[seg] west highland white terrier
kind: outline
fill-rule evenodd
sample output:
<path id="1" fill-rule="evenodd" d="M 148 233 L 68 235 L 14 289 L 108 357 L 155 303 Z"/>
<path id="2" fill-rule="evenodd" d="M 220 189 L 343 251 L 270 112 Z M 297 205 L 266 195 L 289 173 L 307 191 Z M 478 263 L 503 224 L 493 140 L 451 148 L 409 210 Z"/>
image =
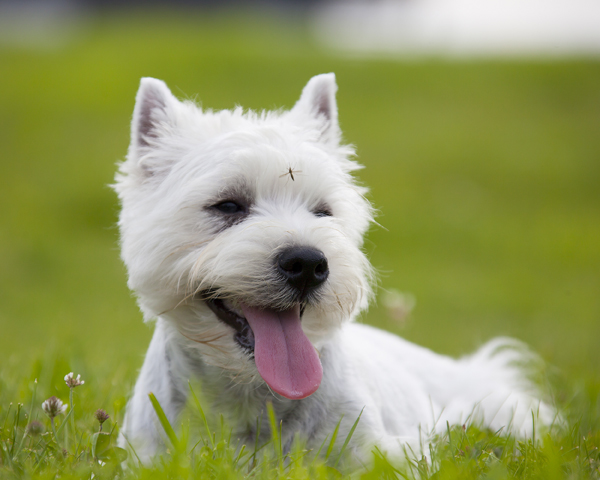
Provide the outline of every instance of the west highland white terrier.
<path id="1" fill-rule="evenodd" d="M 333 73 L 312 77 L 292 110 L 256 113 L 239 108 L 214 112 L 176 99 L 161 80 L 142 78 L 133 115 L 131 142 L 126 160 L 122 163 L 114 185 L 122 205 L 119 223 L 123 259 L 128 269 L 130 289 L 135 292 L 146 321 L 156 319 L 155 331 L 128 408 L 121 433 L 144 460 L 152 457 L 163 446 L 163 433 L 147 394 L 153 391 L 170 421 L 175 422 L 186 401 L 189 379 L 201 380 L 204 395 L 228 418 L 236 437 L 251 444 L 256 435 L 257 416 L 266 419 L 266 403 L 271 401 L 278 420 L 283 420 L 283 447 L 288 450 L 296 433 L 300 433 L 311 446 L 319 446 L 343 416 L 338 436 L 343 442 L 359 414 L 363 412 L 350 444 L 357 455 L 375 444 L 394 454 L 424 434 L 445 430 L 447 425 L 475 421 L 494 429 L 505 428 L 524 436 L 532 432 L 532 411 L 542 424 L 552 421 L 552 410 L 541 401 L 519 365 L 528 355 L 515 341 L 493 340 L 471 356 L 457 360 L 437 354 L 388 333 L 354 321 L 371 299 L 372 268 L 362 249 L 364 235 L 372 220 L 372 208 L 351 173 L 359 168 L 351 146 L 342 144 L 335 97 L 337 88 Z M 260 435 L 270 436 L 266 427 Z"/>

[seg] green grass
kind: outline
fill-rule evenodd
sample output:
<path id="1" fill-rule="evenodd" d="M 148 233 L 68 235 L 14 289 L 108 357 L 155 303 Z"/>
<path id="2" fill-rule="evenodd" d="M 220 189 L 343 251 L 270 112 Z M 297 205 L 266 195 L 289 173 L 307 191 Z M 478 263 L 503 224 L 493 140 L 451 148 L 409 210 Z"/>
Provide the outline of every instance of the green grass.
<path id="1" fill-rule="evenodd" d="M 246 445 L 231 435 L 231 430 L 215 412 L 206 413 L 192 388 L 193 403 L 178 427 L 170 424 L 155 397 L 149 395 L 165 431 L 166 451 L 155 459 L 151 465 L 142 465 L 134 452 L 128 453 L 115 445 L 119 426 L 113 419 L 121 417 L 120 402 L 110 403 L 102 391 L 107 384 L 112 384 L 119 393 L 110 395 L 117 398 L 125 391 L 120 379 L 105 379 L 98 385 L 91 386 L 89 379 L 83 385 L 70 390 L 59 376 L 38 382 L 13 378 L 11 385 L 0 384 L 14 394 L 15 385 L 20 393 L 29 397 L 27 404 L 9 404 L 0 419 L 0 478 L 110 478 L 313 479 L 476 479 L 480 478 L 507 479 L 600 478 L 600 432 L 584 432 L 580 420 L 567 428 L 556 428 L 540 437 L 518 439 L 502 433 L 479 429 L 475 426 L 450 426 L 425 449 L 425 455 L 408 450 L 406 459 L 391 459 L 375 447 L 371 463 L 358 462 L 346 448 L 352 432 L 341 447 L 336 442 L 337 428 L 318 450 L 307 450 L 298 438 L 289 453 L 281 450 L 281 426 L 270 407 L 269 424 L 259 427 L 271 431 L 271 439 L 264 444 Z M 70 397 L 69 409 L 50 423 L 40 408 L 40 400 L 55 392 L 63 398 Z M 101 427 L 94 417 L 94 411 L 102 400 L 113 414 Z M 37 433 L 30 428 L 31 423 L 39 422 Z M 55 374 L 61 366 L 59 360 L 53 367 Z"/>
<path id="2" fill-rule="evenodd" d="M 362 319 L 438 351 L 454 355 L 465 354 L 493 335 L 512 335 L 529 343 L 548 363 L 553 396 L 566 413 L 570 427 L 534 445 L 475 429 L 449 431 L 457 440 L 441 439 L 428 463 L 393 467 L 412 478 L 429 478 L 437 468 L 437 478 L 597 478 L 600 419 L 600 161 L 600 63 L 580 60 L 557 62 L 445 62 L 434 58 L 407 63 L 342 58 L 315 46 L 302 23 L 256 15 L 180 15 L 163 12 L 145 15 L 132 12 L 89 18 L 68 44 L 54 48 L 25 49 L 0 45 L 0 331 L 0 476 L 32 477 L 31 465 L 48 442 L 48 452 L 35 474 L 48 479 L 60 471 L 62 478 L 110 474 L 89 459 L 89 438 L 97 428 L 92 413 L 102 407 L 118 422 L 151 334 L 126 287 L 126 276 L 118 254 L 115 195 L 109 188 L 117 162 L 126 152 L 134 96 L 141 76 L 163 78 L 177 96 L 195 98 L 208 108 L 230 108 L 237 104 L 254 109 L 292 106 L 310 76 L 332 70 L 338 75 L 340 120 L 346 139 L 357 146 L 360 161 L 367 167 L 357 175 L 371 190 L 371 198 L 379 211 L 378 224 L 370 233 L 365 247 L 380 273 L 381 288 L 409 292 L 416 297 L 416 308 L 407 321 L 394 321 L 381 301 Z M 75 424 L 85 455 L 61 457 L 48 434 L 35 444 L 27 437 L 16 459 L 12 461 L 30 414 L 34 378 L 39 382 L 31 416 L 42 420 L 41 401 L 53 394 L 67 402 L 68 392 L 61 377 L 71 371 L 82 374 L 87 384 L 76 389 Z M 203 468 L 235 479 L 249 472 L 228 459 L 238 448 L 234 438 L 219 445 L 203 445 L 205 458 L 172 455 L 154 469 L 132 472 L 140 476 L 205 476 Z M 257 462 L 252 476 L 281 479 L 299 463 L 271 461 Z M 319 459 L 309 467 L 303 462 L 290 479 L 336 475 Z M 374 467 L 358 468 L 355 475 L 378 479 L 394 473 L 385 460 L 376 456 Z M 24 404 L 16 427 L 14 414 L 19 401 Z M 192 421 L 190 437 L 198 434 Z M 72 435 L 70 426 L 61 434 Z"/>

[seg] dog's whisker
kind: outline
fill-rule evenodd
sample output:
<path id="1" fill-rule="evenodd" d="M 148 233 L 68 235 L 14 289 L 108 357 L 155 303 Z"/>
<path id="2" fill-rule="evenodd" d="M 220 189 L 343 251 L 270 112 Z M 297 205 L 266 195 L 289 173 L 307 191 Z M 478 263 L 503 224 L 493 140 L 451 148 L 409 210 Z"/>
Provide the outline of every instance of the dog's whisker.
<path id="1" fill-rule="evenodd" d="M 224 337 L 224 334 L 220 335 L 216 337 L 204 339 L 189 335 L 185 333 L 180 330 L 181 335 L 190 340 L 196 343 L 207 345 L 218 350 L 222 353 L 226 354 L 227 352 L 225 349 L 217 345 L 214 345 L 214 343 Z"/>

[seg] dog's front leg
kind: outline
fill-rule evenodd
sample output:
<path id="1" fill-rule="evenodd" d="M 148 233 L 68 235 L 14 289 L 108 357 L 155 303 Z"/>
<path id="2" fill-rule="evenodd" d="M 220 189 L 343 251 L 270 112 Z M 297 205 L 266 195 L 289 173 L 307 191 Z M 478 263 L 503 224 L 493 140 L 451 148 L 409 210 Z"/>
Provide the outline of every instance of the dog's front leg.
<path id="1" fill-rule="evenodd" d="M 187 392 L 186 384 L 187 378 L 187 369 L 178 347 L 175 343 L 168 324 L 163 320 L 159 318 L 138 379 L 135 386 L 133 395 L 128 404 L 119 442 L 121 447 L 135 450 L 135 454 L 144 462 L 148 462 L 164 445 L 165 434 L 149 398 L 150 392 L 155 395 L 171 424 L 175 423 L 180 412 L 186 402 Z"/>

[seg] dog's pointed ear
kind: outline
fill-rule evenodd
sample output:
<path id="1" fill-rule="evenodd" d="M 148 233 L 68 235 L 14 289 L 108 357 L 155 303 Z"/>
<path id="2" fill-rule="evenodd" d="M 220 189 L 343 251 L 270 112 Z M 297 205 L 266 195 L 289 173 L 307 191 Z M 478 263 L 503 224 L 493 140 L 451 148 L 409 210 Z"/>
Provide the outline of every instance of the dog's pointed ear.
<path id="1" fill-rule="evenodd" d="M 164 82 L 153 78 L 145 77 L 141 79 L 139 90 L 137 93 L 131 129 L 131 135 L 130 152 L 139 157 L 140 150 L 152 147 L 153 141 L 161 136 L 161 131 L 170 124 L 174 123 L 175 111 L 179 102 L 172 94 Z"/>
<path id="2" fill-rule="evenodd" d="M 291 111 L 295 115 L 301 115 L 308 116 L 321 122 L 321 139 L 326 142 L 339 143 L 340 139 L 340 131 L 338 121 L 338 114 L 335 96 L 337 89 L 334 72 L 315 76 L 311 78 L 303 90 L 300 98 Z"/>

